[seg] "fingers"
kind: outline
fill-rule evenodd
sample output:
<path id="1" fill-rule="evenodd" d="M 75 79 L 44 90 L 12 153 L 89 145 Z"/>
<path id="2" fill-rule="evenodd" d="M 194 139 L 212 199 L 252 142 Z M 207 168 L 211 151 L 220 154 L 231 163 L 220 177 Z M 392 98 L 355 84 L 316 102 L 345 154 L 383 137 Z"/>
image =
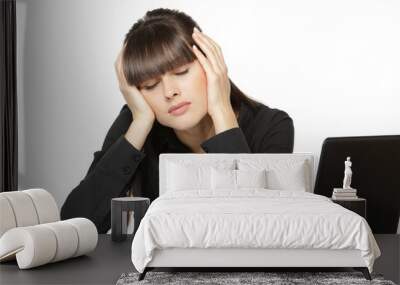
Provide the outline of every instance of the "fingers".
<path id="1" fill-rule="evenodd" d="M 222 52 L 221 48 L 210 38 L 207 35 L 203 34 L 208 40 L 216 45 L 216 49 L 218 57 L 218 63 L 222 71 L 227 73 L 227 66 L 226 66 L 224 58 Z"/>
<path id="2" fill-rule="evenodd" d="M 225 62 L 223 57 L 221 48 L 220 47 L 212 38 L 207 35 L 203 33 L 199 32 L 198 34 L 206 39 L 214 48 L 215 54 L 217 55 L 218 59 L 218 63 L 219 63 L 221 68 L 224 69 L 225 67 Z"/>
<path id="3" fill-rule="evenodd" d="M 198 43 L 201 49 L 206 53 L 207 59 L 211 62 L 213 70 L 218 74 L 223 73 L 227 73 L 227 69 L 222 53 L 222 51 L 218 44 L 214 41 L 208 36 L 203 33 L 201 33 L 196 27 L 194 30 L 193 37 L 197 44 Z"/>
<path id="4" fill-rule="evenodd" d="M 122 66 L 122 59 L 124 50 L 126 46 L 126 44 L 124 44 L 122 48 L 119 52 L 116 60 L 114 64 L 115 69 L 118 79 L 120 86 L 120 87 L 125 88 L 127 84 L 127 81 L 124 74 Z"/>
<path id="5" fill-rule="evenodd" d="M 214 46 L 213 48 L 210 44 L 205 41 L 205 38 L 200 35 L 199 34 L 198 32 L 194 32 L 193 35 L 193 37 L 196 42 L 205 53 L 207 57 L 208 61 L 210 61 L 211 65 L 211 69 L 215 71 L 216 72 L 218 72 L 219 65 L 218 64 L 216 61 Z"/>
<path id="6" fill-rule="evenodd" d="M 207 75 L 210 75 L 215 73 L 215 72 L 212 67 L 209 61 L 208 60 L 198 48 L 194 45 L 193 47 L 193 51 L 197 57 L 199 61 L 205 70 Z"/>

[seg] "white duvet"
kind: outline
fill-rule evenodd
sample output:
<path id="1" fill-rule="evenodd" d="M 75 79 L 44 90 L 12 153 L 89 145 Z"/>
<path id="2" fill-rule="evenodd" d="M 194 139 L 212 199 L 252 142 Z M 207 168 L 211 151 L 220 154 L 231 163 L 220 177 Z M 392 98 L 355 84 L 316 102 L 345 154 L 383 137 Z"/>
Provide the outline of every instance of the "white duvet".
<path id="1" fill-rule="evenodd" d="M 189 247 L 204 248 L 306 248 L 331 249 L 358 249 L 371 273 L 374 261 L 381 253 L 368 224 L 365 219 L 333 202 L 327 197 L 307 192 L 258 189 L 260 188 L 249 188 L 238 191 L 222 191 L 214 192 L 191 190 L 169 192 L 159 197 L 152 202 L 140 224 L 132 243 L 131 259 L 136 269 L 141 273 L 152 259 L 154 250 L 172 247 L 185 248 Z"/>

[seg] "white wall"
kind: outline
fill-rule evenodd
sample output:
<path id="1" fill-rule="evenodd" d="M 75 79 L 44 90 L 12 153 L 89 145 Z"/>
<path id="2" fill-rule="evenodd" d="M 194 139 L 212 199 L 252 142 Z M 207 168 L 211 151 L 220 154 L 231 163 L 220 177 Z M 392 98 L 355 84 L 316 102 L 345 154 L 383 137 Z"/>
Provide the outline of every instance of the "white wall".
<path id="1" fill-rule="evenodd" d="M 100 149 L 106 132 L 125 101 L 119 92 L 113 65 L 125 35 L 132 24 L 148 10 L 159 7 L 175 8 L 186 12 L 194 18 L 206 33 L 215 39 L 222 48 L 231 78 L 244 92 L 270 106 L 286 110 L 295 122 L 295 152 L 312 152 L 318 157 L 323 139 L 329 136 L 385 135 L 400 133 L 400 36 L 400 2 L 363 0 L 327 1 L 310 0 L 304 1 L 168 1 L 168 6 L 165 1 L 91 0 L 17 0 L 19 128 L 19 177 L 20 189 L 43 187 L 52 193 L 60 207 L 68 194 L 83 178 L 93 158 L 93 152 Z"/>

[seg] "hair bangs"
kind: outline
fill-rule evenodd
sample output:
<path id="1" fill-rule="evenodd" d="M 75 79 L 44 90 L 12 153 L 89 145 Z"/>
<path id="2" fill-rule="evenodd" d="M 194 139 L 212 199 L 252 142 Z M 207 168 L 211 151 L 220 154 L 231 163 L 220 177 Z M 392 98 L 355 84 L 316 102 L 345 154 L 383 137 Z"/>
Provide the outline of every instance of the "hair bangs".
<path id="1" fill-rule="evenodd" d="M 148 79 L 158 78 L 165 73 L 178 67 L 196 60 L 196 56 L 193 52 L 191 48 L 194 42 L 185 38 L 184 33 L 174 29 L 170 26 L 157 24 L 147 26 L 146 29 L 139 31 L 128 42 L 123 56 L 123 68 L 128 84 L 138 86 Z"/>

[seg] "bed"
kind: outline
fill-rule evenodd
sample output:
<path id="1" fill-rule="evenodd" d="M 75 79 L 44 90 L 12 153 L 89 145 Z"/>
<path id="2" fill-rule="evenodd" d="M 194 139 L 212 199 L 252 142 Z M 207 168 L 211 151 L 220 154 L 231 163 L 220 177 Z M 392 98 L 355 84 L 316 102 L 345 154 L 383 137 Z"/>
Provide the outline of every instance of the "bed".
<path id="1" fill-rule="evenodd" d="M 370 273 L 373 269 L 374 260 L 379 257 L 381 253 L 367 222 L 363 217 L 333 202 L 329 198 L 313 193 L 314 161 L 312 154 L 306 153 L 278 154 L 219 154 L 169 153 L 160 155 L 159 168 L 160 195 L 151 204 L 141 222 L 132 242 L 131 255 L 132 263 L 140 274 L 139 280 L 143 279 L 147 271 L 160 267 L 233 267 L 242 270 L 247 267 L 350 267 L 362 271 L 366 279 L 371 280 Z"/>

